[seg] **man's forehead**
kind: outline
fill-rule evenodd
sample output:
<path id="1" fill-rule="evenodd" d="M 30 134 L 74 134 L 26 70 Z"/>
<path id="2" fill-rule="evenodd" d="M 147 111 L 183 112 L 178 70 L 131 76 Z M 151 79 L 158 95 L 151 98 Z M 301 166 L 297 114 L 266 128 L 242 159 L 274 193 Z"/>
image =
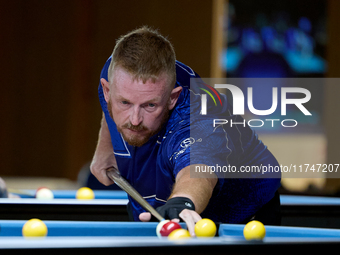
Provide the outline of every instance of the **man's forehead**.
<path id="1" fill-rule="evenodd" d="M 149 79 L 145 82 L 140 79 L 136 79 L 130 74 L 125 71 L 118 71 L 114 77 L 111 85 L 112 91 L 123 96 L 127 97 L 127 94 L 141 94 L 148 97 L 158 97 L 162 98 L 170 94 L 171 90 L 169 85 L 169 81 L 166 75 L 162 75 L 155 80 Z"/>
<path id="2" fill-rule="evenodd" d="M 112 95 L 116 100 L 123 101 L 137 102 L 141 103 L 156 102 L 166 101 L 166 97 L 168 97 L 170 93 L 165 79 L 159 79 L 154 82 L 148 80 L 145 84 L 140 80 L 133 80 L 131 76 L 125 73 L 116 72 L 119 74 L 114 77 L 111 87 Z"/>
<path id="3" fill-rule="evenodd" d="M 113 85 L 121 85 L 125 83 L 133 83 L 142 85 L 143 84 L 159 86 L 170 86 L 171 79 L 168 73 L 164 72 L 163 72 L 158 75 L 137 74 L 135 73 L 130 72 L 123 68 L 119 66 L 116 66 L 113 71 L 112 80 Z"/>

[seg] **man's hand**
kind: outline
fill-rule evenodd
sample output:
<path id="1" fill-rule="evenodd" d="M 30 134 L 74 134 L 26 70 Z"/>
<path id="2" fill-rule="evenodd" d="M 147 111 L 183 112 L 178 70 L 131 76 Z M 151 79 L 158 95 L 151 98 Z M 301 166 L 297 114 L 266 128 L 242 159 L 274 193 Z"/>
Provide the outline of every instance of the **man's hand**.
<path id="1" fill-rule="evenodd" d="M 190 178 L 190 166 L 189 166 L 182 169 L 177 175 L 174 187 L 169 199 L 166 204 L 156 209 L 165 219 L 173 220 L 178 222 L 181 219 L 186 222 L 189 231 L 191 236 L 195 236 L 194 227 L 196 222 L 201 219 L 200 213 L 202 213 L 206 207 L 210 199 L 217 181 L 217 176 L 208 174 L 208 176 L 202 175 L 201 178 Z M 142 221 L 148 221 L 152 218 L 150 213 L 141 213 L 138 218 Z M 163 211 L 165 215 L 162 215 Z"/>
<path id="2" fill-rule="evenodd" d="M 112 180 L 107 177 L 106 173 L 108 169 L 113 167 L 117 169 L 116 161 L 113 152 L 107 155 L 99 154 L 100 155 L 95 155 L 91 163 L 90 168 L 91 172 L 98 180 L 98 181 L 107 186 L 108 186 L 114 183 Z"/>
<path id="3" fill-rule="evenodd" d="M 173 219 L 179 219 L 179 214 L 185 209 L 191 210 L 195 211 L 195 206 L 194 204 L 189 198 L 185 197 L 175 197 L 168 200 L 165 205 L 161 206 L 155 209 L 160 213 L 160 214 L 163 218 L 172 220 Z"/>
<path id="4" fill-rule="evenodd" d="M 197 222 L 202 219 L 200 215 L 196 212 L 192 210 L 186 209 L 184 209 L 179 213 L 178 218 L 174 218 L 170 221 L 179 222 L 181 218 L 186 224 L 189 232 L 191 236 L 195 236 L 195 232 L 194 229 L 196 222 Z M 146 222 L 151 220 L 151 214 L 148 212 L 144 212 L 139 215 L 139 219 L 142 221 Z"/>

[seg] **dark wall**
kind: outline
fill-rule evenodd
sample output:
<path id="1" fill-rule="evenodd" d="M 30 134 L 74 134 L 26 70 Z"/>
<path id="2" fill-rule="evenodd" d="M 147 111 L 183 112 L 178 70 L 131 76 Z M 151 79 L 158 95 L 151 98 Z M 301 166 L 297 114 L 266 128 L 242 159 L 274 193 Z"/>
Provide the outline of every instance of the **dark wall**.
<path id="1" fill-rule="evenodd" d="M 111 53 L 117 38 L 122 34 L 142 25 L 149 25 L 157 28 L 173 42 L 179 60 L 190 65 L 202 76 L 209 77 L 210 69 L 212 1 L 202 0 L 173 0 L 169 1 L 153 0 L 62 0 L 55 1 L 34 0 L 0 0 L 0 71 L 0 176 L 41 176 L 64 177 L 75 179 L 80 168 L 91 159 L 95 148 L 101 115 L 101 111 L 97 97 L 97 89 L 100 71 L 105 61 Z M 338 128 L 339 88 L 333 88 L 326 91 L 326 115 L 329 163 L 338 163 L 340 137 Z M 339 61 L 340 50 L 338 46 L 340 17 L 337 12 L 340 0 L 329 0 L 329 38 L 328 51 L 329 77 L 340 77 Z M 339 186 L 339 180 L 330 180 L 329 185 Z"/>
<path id="2" fill-rule="evenodd" d="M 40 176 L 63 177 L 75 179 L 80 168 L 91 159 L 95 148 L 101 115 L 101 111 L 97 97 L 97 89 L 100 71 L 105 61 L 111 53 L 117 38 L 122 34 L 142 25 L 148 25 L 159 29 L 162 34 L 167 35 L 174 45 L 178 60 L 188 64 L 203 76 L 209 77 L 210 71 L 211 21 L 211 1 L 179 0 L 168 1 L 148 0 L 60 0 L 56 1 L 34 0 L 13 0 L 9 1 L 0 1 L 0 49 L 1 55 L 0 66 L 1 70 L 0 99 L 0 176 Z"/>

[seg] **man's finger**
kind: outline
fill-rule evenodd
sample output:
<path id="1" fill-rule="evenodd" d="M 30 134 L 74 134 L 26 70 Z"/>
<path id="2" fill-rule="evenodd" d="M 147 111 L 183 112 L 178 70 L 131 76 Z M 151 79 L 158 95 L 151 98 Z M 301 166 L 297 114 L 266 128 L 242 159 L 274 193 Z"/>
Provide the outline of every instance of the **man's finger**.
<path id="1" fill-rule="evenodd" d="M 139 219 L 144 222 L 147 222 L 151 220 L 151 213 L 147 212 L 144 212 L 139 215 Z"/>
<path id="2" fill-rule="evenodd" d="M 108 171 L 104 170 L 106 171 L 102 171 L 101 174 L 101 178 L 102 182 L 105 186 L 109 186 L 113 184 L 114 184 L 114 180 L 113 182 L 110 178 L 109 179 L 106 173 Z"/>
<path id="3" fill-rule="evenodd" d="M 196 222 L 202 219 L 200 215 L 194 211 L 192 210 L 184 209 L 179 215 L 186 223 L 188 230 L 191 236 L 195 236 L 195 230 L 194 232 Z"/>
<path id="4" fill-rule="evenodd" d="M 91 169 L 91 173 L 96 177 L 99 182 L 106 186 L 110 186 L 111 185 L 115 183 L 110 179 L 108 178 L 106 174 L 106 170 L 95 171 L 94 169 Z"/>
<path id="5" fill-rule="evenodd" d="M 172 219 L 171 221 L 178 223 L 180 222 L 180 219 L 176 218 Z"/>

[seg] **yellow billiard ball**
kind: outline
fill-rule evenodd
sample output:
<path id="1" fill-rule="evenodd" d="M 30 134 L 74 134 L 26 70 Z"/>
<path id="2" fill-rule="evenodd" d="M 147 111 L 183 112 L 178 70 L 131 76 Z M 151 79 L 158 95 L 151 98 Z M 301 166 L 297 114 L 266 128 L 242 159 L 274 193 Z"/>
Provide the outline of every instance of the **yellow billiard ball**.
<path id="1" fill-rule="evenodd" d="M 83 187 L 79 189 L 78 189 L 76 193 L 76 198 L 79 199 L 94 199 L 95 197 L 93 190 L 87 187 Z"/>
<path id="2" fill-rule="evenodd" d="M 188 230 L 184 229 L 177 229 L 173 230 L 168 236 L 169 241 L 170 240 L 174 240 L 181 239 L 191 238 L 191 236 Z"/>
<path id="3" fill-rule="evenodd" d="M 245 226 L 243 230 L 243 234 L 246 240 L 261 240 L 265 237 L 266 233 L 266 231 L 265 227 L 260 221 L 254 220 L 249 222 L 248 222 Z"/>
<path id="4" fill-rule="evenodd" d="M 48 231 L 47 227 L 45 223 L 39 219 L 34 218 L 29 220 L 28 220 L 24 225 L 22 229 L 22 235 L 25 237 L 44 237 L 46 236 Z"/>
<path id="5" fill-rule="evenodd" d="M 197 237 L 214 237 L 217 229 L 215 224 L 212 220 L 205 218 L 203 218 L 195 224 L 195 233 Z"/>

